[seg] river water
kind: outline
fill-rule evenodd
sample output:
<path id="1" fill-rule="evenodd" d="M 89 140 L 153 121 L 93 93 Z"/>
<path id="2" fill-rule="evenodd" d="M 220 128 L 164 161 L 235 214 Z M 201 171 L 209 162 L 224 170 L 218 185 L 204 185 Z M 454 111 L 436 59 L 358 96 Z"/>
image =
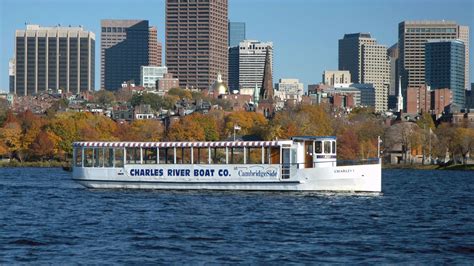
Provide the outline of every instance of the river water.
<path id="1" fill-rule="evenodd" d="M 15 168 L 0 168 L 0 264 L 30 263 L 35 264 L 62 264 L 79 263 L 83 264 L 178 263 L 309 263 L 349 263 L 472 264 L 474 260 L 474 172 L 451 171 L 383 170 L 383 194 L 232 192 L 186 191 L 89 190 L 71 181 L 70 174 L 59 169 Z"/>

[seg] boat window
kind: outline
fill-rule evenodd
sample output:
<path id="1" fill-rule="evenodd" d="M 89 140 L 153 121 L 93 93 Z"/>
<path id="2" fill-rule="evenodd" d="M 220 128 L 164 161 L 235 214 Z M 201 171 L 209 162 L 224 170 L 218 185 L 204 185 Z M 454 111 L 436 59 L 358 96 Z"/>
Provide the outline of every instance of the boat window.
<path id="1" fill-rule="evenodd" d="M 76 148 L 74 149 L 75 159 L 75 166 L 77 167 L 81 167 L 82 165 L 82 148 Z"/>
<path id="2" fill-rule="evenodd" d="M 306 154 L 310 156 L 314 155 L 313 154 L 313 143 L 311 142 L 306 142 Z"/>
<path id="3" fill-rule="evenodd" d="M 171 147 L 170 148 L 166 148 L 167 152 L 166 150 L 166 163 L 169 164 L 173 164 L 175 163 L 174 159 L 175 160 L 174 154 L 175 152 L 175 148 Z"/>
<path id="4" fill-rule="evenodd" d="M 271 164 L 280 164 L 280 148 L 278 147 L 272 147 L 271 150 Z"/>
<path id="5" fill-rule="evenodd" d="M 159 159 L 158 163 L 161 164 L 166 164 L 166 150 L 167 152 L 166 148 L 160 148 L 158 149 L 159 151 Z"/>
<path id="6" fill-rule="evenodd" d="M 212 148 L 211 151 L 211 155 L 212 163 L 215 164 L 226 164 L 226 149 L 224 148 Z"/>
<path id="7" fill-rule="evenodd" d="M 190 164 L 191 162 L 191 150 L 192 149 L 183 147 L 181 148 L 176 148 L 176 163 L 179 164 Z"/>
<path id="8" fill-rule="evenodd" d="M 95 148 L 94 151 L 94 161 L 93 166 L 96 167 L 103 167 L 104 163 L 104 149 L 102 148 Z"/>
<path id="9" fill-rule="evenodd" d="M 317 154 L 321 154 L 322 152 L 322 142 L 320 141 L 316 141 L 315 144 L 315 153 Z"/>
<path id="10" fill-rule="evenodd" d="M 207 164 L 209 163 L 208 158 L 208 152 L 209 152 L 208 148 L 204 148 L 194 147 L 193 150 L 193 156 L 194 164 Z"/>
<path id="11" fill-rule="evenodd" d="M 121 148 L 117 148 L 119 149 L 115 149 L 115 166 L 116 168 L 121 167 L 123 167 L 124 163 L 123 151 L 125 151 Z"/>
<path id="12" fill-rule="evenodd" d="M 139 164 L 141 163 L 140 156 L 140 148 L 126 148 L 126 164 Z"/>
<path id="13" fill-rule="evenodd" d="M 191 164 L 191 148 L 189 147 L 185 148 L 182 149 L 183 159 L 183 164 Z"/>
<path id="14" fill-rule="evenodd" d="M 229 163 L 232 164 L 243 164 L 244 162 L 244 148 L 242 147 L 236 147 L 232 148 L 229 148 L 229 154 L 230 152 L 229 159 L 230 160 Z"/>
<path id="15" fill-rule="evenodd" d="M 335 154 L 336 154 L 336 141 L 332 141 L 332 153 Z"/>
<path id="16" fill-rule="evenodd" d="M 279 147 L 265 147 L 264 150 L 264 164 L 279 164 L 280 162 L 280 151 Z"/>
<path id="17" fill-rule="evenodd" d="M 329 141 L 325 141 L 324 144 L 324 153 L 326 154 L 330 154 L 331 152 L 331 142 Z"/>
<path id="18" fill-rule="evenodd" d="M 105 152 L 104 157 L 104 167 L 113 167 L 114 154 L 114 149 L 112 148 L 107 148 L 109 149 L 104 149 Z"/>
<path id="19" fill-rule="evenodd" d="M 182 159 L 183 161 L 183 152 L 182 148 L 176 148 L 176 164 L 181 164 L 183 163 Z"/>
<path id="20" fill-rule="evenodd" d="M 84 148 L 84 167 L 92 167 L 93 165 L 93 149 L 91 148 Z"/>
<path id="21" fill-rule="evenodd" d="M 146 164 L 156 164 L 157 162 L 157 149 L 155 148 L 144 148 L 143 151 L 143 163 Z"/>
<path id="22" fill-rule="evenodd" d="M 245 150 L 247 150 L 246 159 L 246 163 L 249 164 L 261 164 L 262 162 L 262 151 L 261 147 L 250 147 Z"/>

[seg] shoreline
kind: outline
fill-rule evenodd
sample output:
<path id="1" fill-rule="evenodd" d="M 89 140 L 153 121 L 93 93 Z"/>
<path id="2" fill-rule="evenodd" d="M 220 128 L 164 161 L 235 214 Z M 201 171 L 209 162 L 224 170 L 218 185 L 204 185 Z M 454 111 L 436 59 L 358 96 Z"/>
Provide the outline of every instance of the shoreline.
<path id="1" fill-rule="evenodd" d="M 467 165 L 459 164 L 446 166 L 434 165 L 409 164 L 406 165 L 402 164 L 393 165 L 389 164 L 383 164 L 381 169 L 403 169 L 424 170 L 448 170 L 469 171 L 474 171 L 474 165 L 472 164 Z"/>
<path id="2" fill-rule="evenodd" d="M 60 168 L 67 167 L 71 166 L 66 162 L 54 161 L 43 161 L 27 162 L 9 161 L 11 162 L 6 161 L 2 161 L 1 163 L 0 161 L 0 168 Z"/>

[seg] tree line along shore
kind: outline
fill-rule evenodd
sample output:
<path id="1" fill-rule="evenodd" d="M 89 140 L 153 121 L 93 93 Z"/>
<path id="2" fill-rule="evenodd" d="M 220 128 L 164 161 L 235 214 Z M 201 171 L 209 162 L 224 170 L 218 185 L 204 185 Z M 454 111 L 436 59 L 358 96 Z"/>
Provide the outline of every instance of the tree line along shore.
<path id="1" fill-rule="evenodd" d="M 239 137 L 264 140 L 285 139 L 299 135 L 338 136 L 337 155 L 339 160 L 348 160 L 365 159 L 377 157 L 378 148 L 377 141 L 379 135 L 382 139 L 381 150 L 384 158 L 387 162 L 392 145 L 401 145 L 403 149 L 405 167 L 416 167 L 407 159 L 414 154 L 422 154 L 445 162 L 447 157 L 456 162 L 465 163 L 474 150 L 474 129 L 468 127 L 444 123 L 436 124 L 428 113 L 421 115 L 417 121 L 402 127 L 396 125 L 406 123 L 401 121 L 389 121 L 390 119 L 367 108 L 355 108 L 350 113 L 334 108 L 329 104 L 286 107 L 279 111 L 269 120 L 258 112 L 231 111 L 223 100 L 206 114 L 196 113 L 178 117 L 166 123 L 159 119 L 125 121 L 116 121 L 104 115 L 63 110 L 57 105 L 40 114 L 35 114 L 28 110 L 15 113 L 10 109 L 0 105 L 0 166 L 64 166 L 72 159 L 72 142 L 79 141 L 206 141 L 231 140 L 236 124 L 240 129 L 237 133 Z M 203 97 L 182 91 L 172 98 L 161 97 L 161 102 L 155 99 L 151 102 L 147 97 L 134 96 L 129 99 L 133 106 L 145 103 L 152 103 L 154 108 L 170 107 L 181 98 Z M 98 93 L 94 101 L 107 106 L 117 101 L 109 93 Z M 428 138 L 425 132 L 434 135 Z"/>

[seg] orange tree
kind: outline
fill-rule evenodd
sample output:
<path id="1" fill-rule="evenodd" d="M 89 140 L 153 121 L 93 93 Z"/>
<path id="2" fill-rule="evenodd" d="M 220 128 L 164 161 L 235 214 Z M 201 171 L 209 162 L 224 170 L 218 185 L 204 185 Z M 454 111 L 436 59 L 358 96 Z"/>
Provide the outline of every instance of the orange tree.
<path id="1" fill-rule="evenodd" d="M 237 133 L 240 135 L 259 135 L 260 137 L 264 137 L 262 135 L 265 130 L 264 129 L 268 126 L 268 122 L 266 118 L 261 113 L 241 111 L 237 111 L 229 114 L 224 118 L 224 138 L 232 135 L 234 130 L 234 126 L 239 126 L 241 129 Z"/>
<path id="2" fill-rule="evenodd" d="M 34 141 L 31 143 L 30 147 L 30 151 L 32 156 L 42 160 L 46 159 L 50 159 L 54 157 L 56 151 L 55 148 L 56 142 L 55 144 L 55 139 L 49 134 L 45 131 L 41 131 L 36 137 Z"/>
<path id="3" fill-rule="evenodd" d="M 123 141 L 159 141 L 163 139 L 164 128 L 161 122 L 157 120 L 136 120 L 131 123 L 125 123 L 117 125 L 116 136 L 119 139 Z"/>
<path id="4" fill-rule="evenodd" d="M 15 121 L 11 122 L 6 122 L 0 130 L 0 139 L 2 143 L 1 147 L 2 145 L 6 149 L 6 153 L 7 153 L 10 159 L 16 157 L 20 161 L 22 161 L 22 157 L 17 155 L 21 150 L 21 124 Z"/>
<path id="5" fill-rule="evenodd" d="M 18 114 L 17 117 L 20 122 L 22 130 L 21 137 L 21 147 L 20 156 L 26 160 L 28 160 L 30 153 L 30 146 L 41 132 L 43 127 L 47 122 L 46 120 L 39 116 L 32 113 L 32 112 L 28 110 Z"/>
<path id="6" fill-rule="evenodd" d="M 59 155 L 72 156 L 72 143 L 75 141 L 98 140 L 116 140 L 115 134 L 116 128 L 116 123 L 107 117 L 99 115 L 94 115 L 90 113 L 81 113 L 65 112 L 56 114 L 54 118 L 44 127 L 49 132 L 51 137 L 57 136 L 57 141 L 55 149 L 57 149 Z"/>
<path id="7" fill-rule="evenodd" d="M 337 143 L 337 153 L 338 159 L 347 160 L 351 160 L 358 159 L 359 157 L 359 150 L 360 146 L 358 137 L 353 130 L 346 128 L 339 136 L 338 134 Z"/>
<path id="8" fill-rule="evenodd" d="M 196 115 L 190 115 L 181 118 L 177 121 L 172 122 L 169 128 L 167 136 L 168 140 L 175 141 L 202 141 L 206 140 L 206 134 L 204 129 L 196 118 Z"/>

